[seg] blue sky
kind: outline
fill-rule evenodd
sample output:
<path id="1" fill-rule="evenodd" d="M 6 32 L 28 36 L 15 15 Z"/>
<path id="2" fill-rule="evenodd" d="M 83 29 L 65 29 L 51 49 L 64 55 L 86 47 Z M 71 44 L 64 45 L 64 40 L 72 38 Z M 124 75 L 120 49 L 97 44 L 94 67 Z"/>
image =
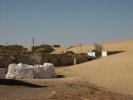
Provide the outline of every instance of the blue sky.
<path id="1" fill-rule="evenodd" d="M 121 41 L 131 39 L 133 39 L 133 0 L 0 0 L 0 44 L 5 44 L 6 42 L 9 44 L 20 44 L 26 46 L 31 46 L 32 42 L 32 38 L 34 35 L 35 39 L 35 43 L 36 45 L 45 43 L 48 44 L 59 44 L 63 46 L 68 46 L 72 44 L 79 44 L 80 42 L 84 45 L 98 43 L 103 43 L 117 41 Z"/>

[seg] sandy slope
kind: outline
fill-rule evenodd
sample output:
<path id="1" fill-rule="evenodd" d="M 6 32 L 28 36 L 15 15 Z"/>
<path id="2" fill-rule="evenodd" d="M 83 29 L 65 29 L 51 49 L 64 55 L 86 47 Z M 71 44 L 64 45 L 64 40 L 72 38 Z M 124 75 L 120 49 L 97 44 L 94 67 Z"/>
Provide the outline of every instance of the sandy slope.
<path id="1" fill-rule="evenodd" d="M 133 40 L 128 40 L 130 41 L 119 42 L 115 42 L 107 44 L 100 44 L 102 45 L 104 50 L 113 51 L 133 51 Z M 75 47 L 70 49 L 70 50 L 75 52 L 76 53 L 81 53 L 81 52 L 85 53 L 94 49 L 94 46 L 93 45 L 90 45 L 86 46 L 82 46 L 82 52 L 80 47 Z"/>
<path id="2" fill-rule="evenodd" d="M 133 40 L 127 40 L 129 41 L 119 42 L 115 42 L 107 44 L 102 44 L 104 50 L 113 51 L 133 51 Z M 71 48 L 69 50 L 74 52 L 77 53 L 82 53 L 80 52 L 84 53 L 88 53 L 86 52 L 91 51 L 95 48 L 94 47 L 93 45 L 87 45 L 85 46 L 80 46 L 82 47 L 79 46 Z M 68 51 L 67 50 L 66 48 L 59 48 L 55 49 L 56 50 L 52 53 L 58 54 L 64 52 Z"/>
<path id="3" fill-rule="evenodd" d="M 67 50 L 67 48 L 54 48 L 55 52 L 54 50 L 51 54 L 58 54 L 65 53 Z"/>
<path id="4" fill-rule="evenodd" d="M 85 63 L 69 67 L 64 70 L 63 69 L 65 75 L 71 75 L 69 74 L 79 77 L 79 78 L 84 80 L 88 80 L 88 81 L 106 89 L 110 89 L 109 90 L 122 93 L 127 94 L 133 95 L 133 52 L 122 52 L 124 53 L 117 54 L 103 58 L 100 58 L 100 59 Z"/>
<path id="5" fill-rule="evenodd" d="M 88 80 L 88 81 L 97 85 L 100 87 L 102 87 L 108 89 L 112 91 L 119 92 L 126 94 L 130 94 L 133 95 L 133 40 L 129 40 L 129 41 L 120 42 L 116 42 L 108 44 L 103 45 L 104 49 L 104 50 L 115 51 L 125 51 L 125 52 L 102 58 L 89 62 L 73 66 L 67 68 L 63 68 L 59 70 L 58 71 L 62 74 L 68 76 L 75 76 L 80 78 L 78 79 Z M 95 47 L 91 46 L 82 46 L 82 52 L 86 52 L 90 51 Z M 79 47 L 75 47 L 70 49 L 69 50 L 79 53 L 81 52 L 81 48 Z"/>
<path id="6" fill-rule="evenodd" d="M 127 97 L 120 95 L 112 94 L 100 91 L 98 91 L 92 95 L 90 97 L 90 92 L 88 95 L 88 91 L 92 88 L 88 88 L 88 82 L 96 85 L 105 89 L 107 89 L 110 91 L 119 93 L 133 95 L 133 41 L 128 41 L 124 42 L 121 42 L 113 43 L 105 45 L 103 46 L 108 50 L 122 50 L 127 52 L 125 52 L 106 57 L 91 61 L 92 62 L 83 63 L 81 64 L 63 68 L 56 68 L 56 72 L 58 75 L 62 75 L 66 76 L 65 78 L 41 80 L 40 79 L 36 80 L 23 80 L 23 81 L 41 85 L 45 86 L 42 88 L 34 88 L 22 86 L 6 86 L 1 84 L 0 87 L 0 96 L 2 100 L 17 100 L 21 98 L 21 100 L 26 100 L 27 98 L 30 100 L 51 100 L 51 92 L 52 91 L 56 90 L 58 94 L 61 94 L 54 97 L 52 97 L 55 100 L 64 100 L 67 98 L 70 100 L 78 100 L 76 99 L 83 100 L 88 100 L 88 98 L 93 98 L 89 100 L 133 100 L 131 97 L 131 99 L 127 99 Z M 83 46 L 82 51 L 83 52 L 89 51 L 87 50 L 94 47 L 92 46 Z M 82 50 L 78 47 L 75 47 L 71 49 L 77 52 L 79 52 Z M 101 92 L 100 93 L 100 95 L 97 95 L 97 92 Z M 63 50 L 64 49 L 60 49 L 60 52 Z M 86 85 L 82 83 L 87 83 Z M 94 89 L 92 89 L 93 91 L 94 93 Z M 119 98 L 117 99 L 114 98 Z"/>
<path id="7" fill-rule="evenodd" d="M 104 48 L 111 51 L 116 51 L 114 50 L 122 51 L 120 50 L 127 51 L 133 51 L 133 40 L 129 40 L 129 41 L 120 42 L 116 42 L 108 44 L 103 45 Z"/>
<path id="8" fill-rule="evenodd" d="M 104 49 L 104 50 L 115 51 L 125 51 L 125 52 L 117 54 L 96 60 L 89 62 L 73 66 L 66 68 L 61 69 L 61 73 L 67 76 L 75 76 L 93 83 L 101 87 L 103 87 L 110 90 L 127 94 L 129 94 L 133 95 L 133 40 L 129 40 L 129 41 L 120 42 L 116 42 L 108 44 L 103 45 Z M 95 47 L 91 46 L 82 46 L 82 52 L 86 52 L 90 51 Z M 75 47 L 70 49 L 71 50 L 77 53 L 79 53 L 81 52 L 81 48 L 79 47 Z"/>

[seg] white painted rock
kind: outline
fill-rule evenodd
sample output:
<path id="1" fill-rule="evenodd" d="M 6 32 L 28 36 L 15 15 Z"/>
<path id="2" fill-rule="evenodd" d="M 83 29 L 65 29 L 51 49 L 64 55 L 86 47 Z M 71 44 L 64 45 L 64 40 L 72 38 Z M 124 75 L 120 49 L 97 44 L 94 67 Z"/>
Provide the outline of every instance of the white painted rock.
<path id="1" fill-rule="evenodd" d="M 13 79 L 17 79 L 15 78 L 20 79 L 31 79 L 36 78 L 36 79 L 40 78 L 41 79 L 52 78 L 57 77 L 55 72 L 54 65 L 49 63 L 44 63 L 44 65 L 36 65 L 32 66 L 32 65 L 23 64 L 19 63 L 21 64 L 10 64 L 8 67 L 8 72 L 5 77 L 8 78 Z"/>

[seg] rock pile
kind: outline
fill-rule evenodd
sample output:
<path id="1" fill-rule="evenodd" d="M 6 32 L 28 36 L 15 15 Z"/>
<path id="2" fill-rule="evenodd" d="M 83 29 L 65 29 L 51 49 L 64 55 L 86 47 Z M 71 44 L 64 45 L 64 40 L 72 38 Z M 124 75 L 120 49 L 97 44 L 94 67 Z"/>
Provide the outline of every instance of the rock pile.
<path id="1" fill-rule="evenodd" d="M 23 64 L 19 63 L 21 64 L 10 64 L 8 67 L 8 72 L 5 77 L 11 79 L 34 79 L 32 78 L 39 79 L 54 78 L 56 77 L 55 68 L 54 70 L 54 65 L 50 63 L 44 63 L 44 65 L 36 65 L 32 66 L 32 65 Z"/>

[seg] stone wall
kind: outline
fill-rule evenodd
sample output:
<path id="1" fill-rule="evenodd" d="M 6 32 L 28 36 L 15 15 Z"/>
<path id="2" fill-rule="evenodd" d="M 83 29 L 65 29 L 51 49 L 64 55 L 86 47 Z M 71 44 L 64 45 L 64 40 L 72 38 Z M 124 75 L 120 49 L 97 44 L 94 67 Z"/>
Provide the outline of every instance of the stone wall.
<path id="1" fill-rule="evenodd" d="M 74 65 L 74 58 L 76 58 L 72 56 L 68 56 L 64 54 L 45 54 L 43 55 L 42 56 L 42 62 L 45 62 L 52 63 L 56 66 L 67 66 Z M 81 54 L 76 54 L 77 62 L 77 64 L 84 63 L 82 62 L 87 62 L 88 60 L 88 56 L 84 55 L 86 54 L 80 55 Z"/>
<path id="2" fill-rule="evenodd" d="M 0 68 L 0 79 L 4 79 L 5 77 L 5 68 Z"/>

